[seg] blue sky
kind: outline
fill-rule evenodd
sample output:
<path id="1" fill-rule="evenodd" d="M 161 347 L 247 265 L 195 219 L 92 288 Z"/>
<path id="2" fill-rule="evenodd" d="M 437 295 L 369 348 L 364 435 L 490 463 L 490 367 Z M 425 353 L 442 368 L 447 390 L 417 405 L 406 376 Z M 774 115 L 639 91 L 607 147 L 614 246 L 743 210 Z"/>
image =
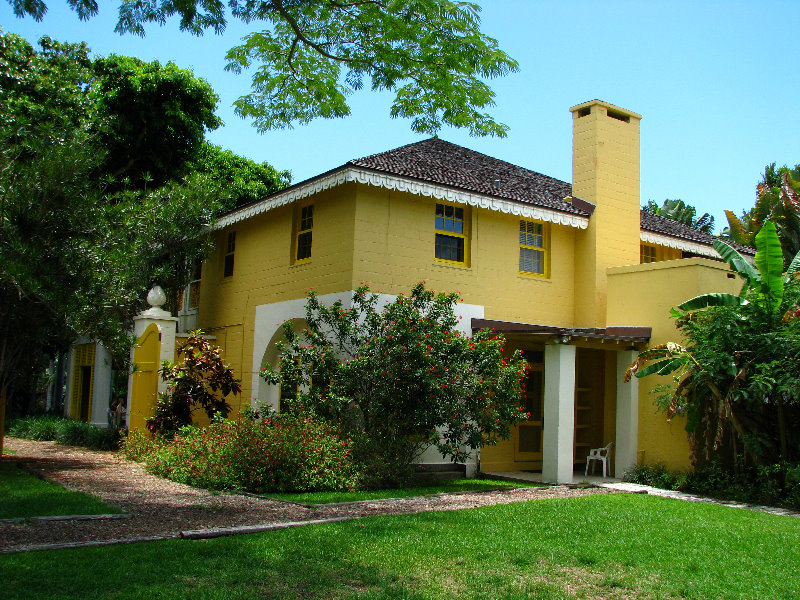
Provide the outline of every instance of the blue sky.
<path id="1" fill-rule="evenodd" d="M 512 127 L 506 139 L 479 139 L 453 129 L 442 130 L 439 137 L 563 180 L 571 181 L 571 119 L 568 107 L 596 97 L 642 114 L 641 201 L 679 198 L 716 217 L 718 228 L 725 224 L 724 209 L 740 212 L 754 204 L 754 189 L 766 163 L 800 164 L 800 145 L 795 114 L 800 87 L 794 66 L 797 57 L 796 28 L 800 18 L 800 3 L 795 0 L 750 2 L 738 1 L 607 1 L 482 0 L 482 30 L 500 41 L 501 47 L 520 62 L 520 72 L 491 83 L 497 94 L 496 118 Z M 81 23 L 62 0 L 49 0 L 49 11 L 43 22 L 15 18 L 7 1 L 0 2 L 0 27 L 34 41 L 44 34 L 63 41 L 86 41 L 96 55 L 115 53 L 174 62 L 210 82 L 221 98 L 218 112 L 226 126 L 210 134 L 210 141 L 253 159 L 291 170 L 295 183 L 360 157 L 424 139 L 410 131 L 409 122 L 389 118 L 390 96 L 361 91 L 353 97 L 351 117 L 262 134 L 232 112 L 231 103 L 249 90 L 249 78 L 224 72 L 224 53 L 256 26 L 232 22 L 222 37 L 209 33 L 199 38 L 180 32 L 173 21 L 163 27 L 149 26 L 146 38 L 115 35 L 116 3 L 102 3 L 100 16 Z"/>

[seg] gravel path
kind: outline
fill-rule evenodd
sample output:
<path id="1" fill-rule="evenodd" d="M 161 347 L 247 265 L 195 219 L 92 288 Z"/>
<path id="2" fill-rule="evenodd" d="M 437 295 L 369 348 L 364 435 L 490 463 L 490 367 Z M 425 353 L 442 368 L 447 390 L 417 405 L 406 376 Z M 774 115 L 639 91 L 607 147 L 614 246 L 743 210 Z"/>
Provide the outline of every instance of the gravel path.
<path id="1" fill-rule="evenodd" d="M 17 454 L 4 456 L 2 460 L 14 460 L 29 470 L 68 489 L 92 494 L 130 514 L 130 518 L 105 520 L 29 521 L 14 523 L 0 523 L 0 553 L 20 551 L 89 542 L 100 544 L 180 537 L 181 532 L 249 527 L 333 519 L 354 518 L 379 514 L 401 514 L 440 510 L 452 510 L 538 499 L 571 497 L 620 492 L 601 488 L 578 489 L 560 486 L 481 492 L 470 492 L 311 508 L 295 504 L 257 498 L 239 494 L 215 493 L 176 483 L 148 474 L 140 464 L 129 461 L 114 452 L 93 451 L 44 442 L 6 438 L 6 447 Z"/>

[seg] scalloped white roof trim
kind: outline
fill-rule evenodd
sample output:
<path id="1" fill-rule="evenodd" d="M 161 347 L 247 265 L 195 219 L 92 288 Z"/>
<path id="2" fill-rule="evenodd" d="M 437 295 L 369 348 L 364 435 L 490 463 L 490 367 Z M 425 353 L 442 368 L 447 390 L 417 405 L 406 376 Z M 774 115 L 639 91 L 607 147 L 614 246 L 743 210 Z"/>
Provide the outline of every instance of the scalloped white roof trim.
<path id="1" fill-rule="evenodd" d="M 683 239 L 657 234 L 647 231 L 641 231 L 640 238 L 642 242 L 674 248 L 700 255 L 715 258 L 720 258 L 719 254 L 713 247 Z"/>
<path id="2" fill-rule="evenodd" d="M 588 228 L 589 218 L 565 213 L 541 207 L 533 206 L 450 188 L 356 168 L 348 167 L 336 171 L 326 176 L 310 181 L 228 214 L 217 220 L 214 229 L 220 229 L 320 192 L 350 182 L 354 182 L 453 202 L 552 223 L 583 229 Z"/>

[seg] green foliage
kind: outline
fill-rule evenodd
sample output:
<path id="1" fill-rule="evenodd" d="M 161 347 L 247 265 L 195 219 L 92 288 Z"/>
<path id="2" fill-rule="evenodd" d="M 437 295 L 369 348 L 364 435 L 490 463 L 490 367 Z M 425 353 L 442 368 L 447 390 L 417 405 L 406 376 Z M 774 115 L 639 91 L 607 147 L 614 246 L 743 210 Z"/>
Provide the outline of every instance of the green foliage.
<path id="1" fill-rule="evenodd" d="M 623 475 L 623 481 L 664 489 L 672 490 L 687 491 L 686 486 L 687 476 L 682 473 L 674 473 L 669 471 L 664 464 L 660 463 L 650 465 L 646 464 L 640 464 L 627 471 Z"/>
<path id="2" fill-rule="evenodd" d="M 733 211 L 725 211 L 729 226 L 723 230 L 721 235 L 725 238 L 742 245 L 753 246 L 757 235 L 767 221 L 775 224 L 783 252 L 784 265 L 788 265 L 791 260 L 800 250 L 800 163 L 792 168 L 785 166 L 779 168 L 773 163 L 766 167 L 762 179 L 756 187 L 756 199 L 754 207 L 737 217 Z"/>
<path id="3" fill-rule="evenodd" d="M 50 358 L 80 336 L 102 341 L 121 362 L 127 357 L 130 344 L 129 320 L 142 308 L 147 290 L 157 281 L 171 297 L 189 281 L 192 266 L 207 252 L 209 226 L 216 211 L 239 200 L 240 196 L 288 184 L 288 175 L 201 146 L 205 130 L 217 127 L 220 120 L 213 114 L 217 98 L 207 83 L 170 63 L 163 65 L 120 56 L 92 59 L 85 44 L 64 44 L 43 37 L 38 50 L 19 36 L 0 33 L 0 385 L 14 404 L 31 392 Z M 200 168 L 195 161 L 203 154 L 220 158 Z M 222 190 L 232 177 L 237 183 L 232 192 Z"/>
<path id="4" fill-rule="evenodd" d="M 290 171 L 279 171 L 267 163 L 259 163 L 235 154 L 229 150 L 225 150 L 205 141 L 200 147 L 191 167 L 194 172 L 212 177 L 221 188 L 225 195 L 221 200 L 223 210 L 228 210 L 254 202 L 289 185 L 291 180 Z"/>
<path id="5" fill-rule="evenodd" d="M 218 97 L 207 82 L 194 76 L 190 70 L 178 68 L 172 61 L 162 65 L 157 61 L 147 62 L 131 57 L 111 55 L 95 59 L 92 63 L 93 80 L 89 90 L 89 98 L 98 114 L 106 118 L 100 123 L 95 122 L 98 132 L 98 145 L 105 150 L 104 171 L 116 179 L 122 179 L 138 188 L 144 185 L 158 186 L 170 180 L 179 181 L 188 171 L 189 161 L 194 159 L 207 131 L 216 130 L 222 123 L 215 113 Z"/>
<path id="6" fill-rule="evenodd" d="M 81 446 L 96 450 L 112 450 L 117 448 L 119 444 L 119 432 L 112 428 L 102 428 L 88 423 L 57 416 L 44 415 L 40 416 L 31 416 L 11 421 L 8 425 L 8 436 L 43 441 L 54 441 L 60 444 L 74 446 Z"/>
<path id="7" fill-rule="evenodd" d="M 191 424 L 193 411 L 203 408 L 209 418 L 227 417 L 231 409 L 225 398 L 231 394 L 236 395 L 242 392 L 239 380 L 235 379 L 232 369 L 222 361 L 219 347 L 213 346 L 202 335 L 202 331 L 192 331 L 186 341 L 180 344 L 177 349 L 181 359 L 179 363 L 163 362 L 159 374 L 168 385 L 168 391 L 159 395 L 154 416 L 147 419 L 147 426 L 150 432 L 156 435 L 170 437 L 183 427 Z"/>
<path id="8" fill-rule="evenodd" d="M 694 458 L 708 463 L 723 444 L 734 452 L 744 451 L 745 463 L 764 464 L 800 455 L 800 321 L 800 281 L 792 274 L 782 275 L 783 259 L 775 226 L 767 221 L 755 238 L 757 250 L 754 267 L 725 242 L 715 242 L 715 247 L 745 283 L 741 295 L 710 294 L 691 299 L 672 312 L 687 342 L 686 346 L 670 343 L 642 351 L 626 376 L 673 375 L 676 385 L 670 390 L 658 389 L 658 403 L 670 419 L 679 412 L 685 415 Z"/>
<path id="9" fill-rule="evenodd" d="M 800 465 L 781 463 L 746 467 L 739 471 L 732 471 L 718 460 L 713 460 L 686 473 L 669 471 L 663 464 L 639 465 L 624 474 L 624 481 L 661 488 L 714 497 L 720 499 L 756 504 L 800 509 Z"/>
<path id="10" fill-rule="evenodd" d="M 260 131 L 307 123 L 316 117 L 333 118 L 349 115 L 347 96 L 364 87 L 395 92 L 390 116 L 410 118 L 415 132 L 434 134 L 444 125 L 467 128 L 473 136 L 506 135 L 507 128 L 482 111 L 494 105 L 494 94 L 484 80 L 517 71 L 517 63 L 499 48 L 496 40 L 480 32 L 480 7 L 475 3 L 450 0 L 372 0 L 363 2 L 266 0 L 261 2 L 229 1 L 230 15 L 247 23 L 258 23 L 257 30 L 245 37 L 243 43 L 227 52 L 228 69 L 238 73 L 253 68 L 252 92 L 234 103 L 240 115 L 252 118 Z M 222 2 L 151 0 L 144 2 L 120 2 L 117 31 L 144 35 L 146 22 L 164 24 L 168 18 L 178 15 L 181 29 L 199 35 L 211 27 L 218 33 L 224 30 L 228 16 L 226 5 Z M 39 20 L 46 9 L 44 0 L 11 1 L 17 16 L 30 15 Z M 94 2 L 69 1 L 81 19 L 94 16 L 98 7 Z"/>
<path id="11" fill-rule="evenodd" d="M 289 322 L 283 326 L 287 342 L 280 344 L 280 363 L 277 368 L 265 367 L 261 374 L 269 383 L 280 384 L 284 390 L 297 390 L 295 396 L 286 400 L 287 407 L 294 410 L 312 410 L 331 422 L 339 424 L 356 442 L 356 458 L 366 463 L 377 484 L 405 480 L 410 474 L 410 464 L 429 443 L 455 462 L 466 460 L 471 450 L 509 437 L 511 426 L 521 419 L 521 382 L 527 365 L 516 352 L 510 359 L 503 358 L 504 339 L 487 330 L 478 332 L 470 339 L 455 330 L 459 318 L 454 312 L 458 294 L 435 294 L 417 283 L 409 297 L 401 295 L 384 306 L 379 306 L 379 297 L 363 285 L 354 292 L 349 309 L 339 301 L 328 307 L 321 304 L 313 291 L 309 292 L 306 310 L 307 329 L 297 335 Z"/>
<path id="12" fill-rule="evenodd" d="M 697 209 L 693 206 L 687 204 L 682 200 L 666 199 L 660 207 L 654 200 L 649 200 L 644 209 L 656 215 L 671 219 L 700 230 L 707 233 L 712 234 L 714 230 L 714 217 L 706 213 L 697 217 Z"/>
<path id="13" fill-rule="evenodd" d="M 149 439 L 140 434 L 129 434 L 122 451 L 129 458 L 145 462 L 148 472 L 190 485 L 212 489 L 240 489 L 256 493 L 296 491 L 345 490 L 356 488 L 358 481 L 357 472 L 351 458 L 350 442 L 341 439 L 335 429 L 307 415 L 280 415 L 256 421 L 250 419 L 228 420 L 213 423 L 207 427 L 185 427 L 171 440 Z"/>

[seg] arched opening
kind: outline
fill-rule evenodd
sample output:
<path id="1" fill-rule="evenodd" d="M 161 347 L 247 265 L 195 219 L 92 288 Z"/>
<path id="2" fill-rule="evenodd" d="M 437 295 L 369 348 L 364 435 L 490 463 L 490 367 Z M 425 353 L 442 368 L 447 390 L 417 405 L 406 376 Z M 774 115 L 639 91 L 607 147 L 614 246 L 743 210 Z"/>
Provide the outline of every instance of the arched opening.
<path id="1" fill-rule="evenodd" d="M 268 343 L 260 364 L 261 368 L 268 365 L 275 368 L 279 365 L 279 356 L 278 343 L 286 340 L 283 325 L 280 325 L 273 334 Z M 268 384 L 264 379 L 259 377 L 257 403 L 266 403 L 277 411 L 280 403 L 280 386 Z M 292 324 L 292 329 L 298 334 L 306 328 L 308 322 L 303 318 L 295 318 L 288 321 Z"/>

